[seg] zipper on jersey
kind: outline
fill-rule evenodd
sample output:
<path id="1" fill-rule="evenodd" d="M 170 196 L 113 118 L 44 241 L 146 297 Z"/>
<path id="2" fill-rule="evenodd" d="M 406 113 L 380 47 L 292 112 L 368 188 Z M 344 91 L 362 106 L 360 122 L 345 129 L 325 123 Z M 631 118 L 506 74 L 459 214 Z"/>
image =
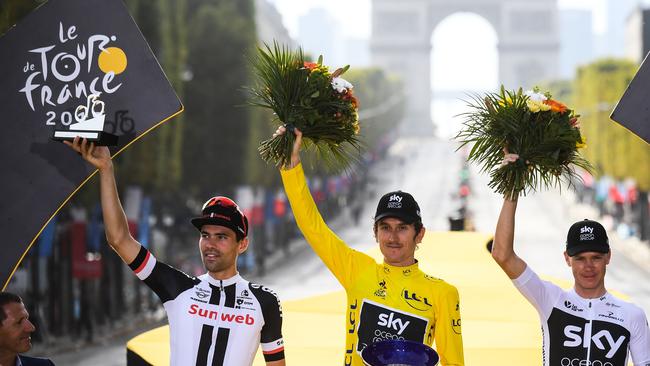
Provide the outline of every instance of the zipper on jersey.
<path id="1" fill-rule="evenodd" d="M 587 355 L 586 359 L 590 365 L 591 359 L 591 353 L 590 355 L 591 348 L 592 332 L 593 332 L 592 328 L 593 312 L 594 308 L 592 305 L 592 301 L 589 301 L 588 304 L 589 321 L 586 327 L 584 334 L 584 340 L 587 344 Z"/>
<path id="2" fill-rule="evenodd" d="M 223 280 L 219 280 L 220 284 L 219 285 L 220 296 L 219 297 L 219 304 L 217 324 L 218 324 L 217 328 L 219 328 L 221 324 L 221 319 L 223 319 L 223 311 L 226 299 L 225 298 L 225 291 L 223 285 Z"/>

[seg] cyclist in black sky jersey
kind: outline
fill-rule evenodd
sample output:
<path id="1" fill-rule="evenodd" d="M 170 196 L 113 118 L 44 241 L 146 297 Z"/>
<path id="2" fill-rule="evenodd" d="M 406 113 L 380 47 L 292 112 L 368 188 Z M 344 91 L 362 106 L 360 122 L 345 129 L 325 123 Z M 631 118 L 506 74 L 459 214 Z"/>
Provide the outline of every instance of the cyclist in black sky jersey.
<path id="1" fill-rule="evenodd" d="M 630 355 L 635 366 L 650 366 L 650 332 L 647 319 L 642 309 L 635 305 L 616 298 L 606 290 L 604 282 L 607 265 L 610 261 L 611 255 L 607 234 L 602 225 L 592 220 L 578 221 L 571 226 L 568 232 L 564 256 L 567 264 L 571 267 L 574 279 L 574 288 L 566 291 L 549 282 L 541 280 L 525 262 L 517 256 L 513 249 L 516 201 L 505 199 L 498 221 L 492 249 L 492 256 L 527 300 L 533 305 L 539 314 L 543 333 L 543 366 L 626 366 Z"/>
<path id="2" fill-rule="evenodd" d="M 227 197 L 213 197 L 205 203 L 200 217 L 192 218 L 192 223 L 200 232 L 199 249 L 207 273 L 198 277 L 191 277 L 176 269 L 156 260 L 154 256 L 131 236 L 124 211 L 119 200 L 110 154 L 107 148 L 93 145 L 75 138 L 73 142 L 64 142 L 99 170 L 101 200 L 108 243 L 130 267 L 160 298 L 167 313 L 170 329 L 170 364 L 177 366 L 197 365 L 248 366 L 252 364 L 257 348 L 261 345 L 267 366 L 285 366 L 283 341 L 281 333 L 282 315 L 279 301 L 275 293 L 266 287 L 248 282 L 238 275 L 236 263 L 237 257 L 248 248 L 248 220 L 235 203 Z"/>

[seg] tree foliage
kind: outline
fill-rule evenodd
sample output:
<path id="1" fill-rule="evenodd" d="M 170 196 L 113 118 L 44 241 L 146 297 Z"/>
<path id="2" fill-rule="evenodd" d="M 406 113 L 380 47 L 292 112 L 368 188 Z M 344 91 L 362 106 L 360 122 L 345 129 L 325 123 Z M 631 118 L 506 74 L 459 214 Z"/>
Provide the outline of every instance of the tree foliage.
<path id="1" fill-rule="evenodd" d="M 38 6 L 45 2 L 44 0 L 2 0 L 0 3 L 0 35 L 4 34 L 9 29 Z"/>
<path id="2" fill-rule="evenodd" d="M 373 67 L 362 69 L 352 69 L 346 73 L 346 77 L 354 86 L 354 91 L 360 103 L 361 130 L 360 138 L 366 148 L 371 151 L 377 149 L 392 131 L 396 131 L 404 115 L 406 103 L 402 82 L 397 77 L 387 74 L 383 69 Z"/>
<path id="3" fill-rule="evenodd" d="M 187 65 L 193 76 L 186 86 L 186 124 L 184 132 L 183 166 L 185 170 L 182 184 L 194 194 L 204 196 L 216 191 L 225 192 L 230 191 L 243 180 L 244 175 L 242 163 L 251 146 L 247 146 L 251 115 L 250 108 L 244 108 L 246 97 L 241 86 L 250 84 L 250 71 L 245 57 L 253 51 L 256 42 L 255 27 L 250 8 L 243 5 L 241 0 L 204 2 L 191 17 L 188 38 L 189 55 Z"/>
<path id="4" fill-rule="evenodd" d="M 647 143 L 608 117 L 617 102 L 621 97 L 639 66 L 630 61 L 610 58 L 600 60 L 579 68 L 576 79 L 574 98 L 576 110 L 582 114 L 582 128 L 587 139 L 587 146 L 584 153 L 586 157 L 596 168 L 596 176 L 609 175 L 617 179 L 634 178 L 642 191 L 650 191 L 650 149 Z"/>

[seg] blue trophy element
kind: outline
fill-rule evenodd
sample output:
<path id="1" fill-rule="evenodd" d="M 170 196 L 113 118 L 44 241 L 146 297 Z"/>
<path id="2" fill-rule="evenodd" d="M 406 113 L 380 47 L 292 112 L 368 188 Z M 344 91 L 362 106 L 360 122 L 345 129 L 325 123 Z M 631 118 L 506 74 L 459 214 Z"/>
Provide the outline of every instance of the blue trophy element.
<path id="1" fill-rule="evenodd" d="M 422 343 L 405 340 L 386 340 L 370 344 L 364 349 L 361 354 L 362 359 L 367 366 L 435 366 L 439 360 L 438 354 L 430 347 Z"/>

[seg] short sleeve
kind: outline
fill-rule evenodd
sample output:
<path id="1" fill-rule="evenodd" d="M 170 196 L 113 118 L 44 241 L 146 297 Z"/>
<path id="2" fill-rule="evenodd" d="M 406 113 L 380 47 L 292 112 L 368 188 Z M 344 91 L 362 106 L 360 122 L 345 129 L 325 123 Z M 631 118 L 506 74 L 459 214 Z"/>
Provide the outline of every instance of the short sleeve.
<path id="1" fill-rule="evenodd" d="M 200 282 L 197 278 L 191 277 L 183 272 L 164 263 L 157 261 L 154 255 L 142 246 L 134 261 L 128 265 L 134 272 L 138 278 L 144 282 L 147 286 L 153 290 L 163 303 L 174 299 L 180 294 Z"/>
<path id="2" fill-rule="evenodd" d="M 650 365 L 650 329 L 646 315 L 642 309 L 635 306 L 637 313 L 631 328 L 630 352 L 632 357 L 633 364 L 636 366 L 646 366 Z"/>
<path id="3" fill-rule="evenodd" d="M 536 309 L 543 320 L 547 319 L 550 315 L 554 305 L 557 300 L 561 295 L 563 291 L 560 287 L 550 282 L 541 280 L 537 274 L 528 266 L 518 278 L 512 280 L 513 283 L 520 292 Z"/>
<path id="4" fill-rule="evenodd" d="M 265 361 L 269 362 L 281 360 L 285 358 L 284 351 L 284 346 L 282 334 L 282 311 L 279 299 L 275 293 L 270 289 L 264 286 L 253 284 L 249 284 L 250 289 L 260 304 L 262 311 L 264 320 L 264 324 L 261 330 L 260 339 L 261 346 Z"/>

